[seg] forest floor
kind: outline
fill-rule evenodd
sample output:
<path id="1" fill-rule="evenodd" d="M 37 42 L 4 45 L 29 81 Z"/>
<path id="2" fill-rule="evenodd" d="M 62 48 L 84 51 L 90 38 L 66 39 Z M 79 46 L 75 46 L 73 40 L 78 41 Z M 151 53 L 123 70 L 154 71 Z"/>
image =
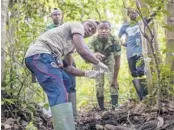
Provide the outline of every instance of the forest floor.
<path id="1" fill-rule="evenodd" d="M 78 113 L 78 115 L 75 120 L 76 128 L 76 130 L 174 130 L 174 101 L 162 101 L 161 111 L 157 110 L 157 108 L 153 108 L 142 103 L 137 103 L 133 101 L 130 101 L 118 107 L 113 111 L 114 110 L 107 110 L 101 111 L 96 108 L 91 109 L 93 110 L 88 110 L 82 109 Z M 51 118 L 49 118 L 45 115 L 43 115 L 42 111 L 38 108 L 34 115 L 30 116 L 32 114 L 23 109 L 16 111 L 15 107 L 13 106 L 12 108 L 8 107 L 8 110 L 4 108 L 5 112 L 3 119 L 2 117 L 1 120 L 1 129 L 4 130 L 24 130 L 27 125 L 28 130 L 53 130 L 53 127 L 51 122 Z M 32 118 L 32 120 L 33 124 L 28 122 L 30 122 Z"/>

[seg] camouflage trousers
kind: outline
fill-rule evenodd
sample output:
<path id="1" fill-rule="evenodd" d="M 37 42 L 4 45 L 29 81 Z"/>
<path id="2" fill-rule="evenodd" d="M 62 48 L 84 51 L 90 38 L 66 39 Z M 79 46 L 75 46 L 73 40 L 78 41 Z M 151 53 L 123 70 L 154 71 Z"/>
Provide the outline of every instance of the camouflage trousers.
<path id="1" fill-rule="evenodd" d="M 104 95 L 104 88 L 105 82 L 104 78 L 105 80 L 105 76 L 106 74 L 109 84 L 110 85 L 106 87 L 109 87 L 110 91 L 110 94 L 113 95 L 118 95 L 118 89 L 114 87 L 111 87 L 111 85 L 113 80 L 114 72 L 115 60 L 113 56 L 111 58 L 111 56 L 109 57 L 102 62 L 104 63 L 108 66 L 109 70 L 109 72 L 107 74 L 105 73 L 102 74 L 96 78 L 96 96 L 99 97 L 103 97 Z M 94 69 L 95 70 L 96 70 L 95 66 Z"/>

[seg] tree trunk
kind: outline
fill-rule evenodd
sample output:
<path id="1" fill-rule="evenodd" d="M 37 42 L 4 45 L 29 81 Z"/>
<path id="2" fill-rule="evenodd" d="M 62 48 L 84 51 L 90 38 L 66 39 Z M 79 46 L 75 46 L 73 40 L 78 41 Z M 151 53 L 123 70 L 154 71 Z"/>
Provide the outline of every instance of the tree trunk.
<path id="1" fill-rule="evenodd" d="M 3 50 L 5 50 L 6 36 L 6 22 L 7 16 L 8 6 L 9 0 L 2 0 L 1 3 L 1 9 L 2 7 L 1 12 L 2 10 L 1 15 L 1 82 L 2 84 L 4 78 L 4 74 L 5 66 L 4 68 L 5 58 L 5 54 Z"/>
<path id="2" fill-rule="evenodd" d="M 151 98 L 152 94 L 152 83 L 153 85 L 152 76 L 152 68 L 149 66 L 151 65 L 153 60 L 152 58 L 153 57 L 152 54 L 152 48 L 150 46 L 151 43 L 147 42 L 149 41 L 142 35 L 146 33 L 147 35 L 147 28 L 144 23 L 143 20 L 142 23 L 141 21 L 139 25 L 140 27 L 142 42 L 142 53 L 144 58 L 145 66 L 145 70 L 147 78 L 147 85 L 148 93 L 150 96 Z M 137 10 L 138 8 L 139 12 L 141 12 L 140 8 L 143 7 L 147 7 L 146 3 L 145 3 L 140 0 L 136 0 Z M 151 58 L 152 60 L 150 60 Z"/>
<path id="3" fill-rule="evenodd" d="M 143 22 L 143 23 L 141 27 L 141 31 L 144 38 L 142 38 L 143 54 L 144 54 L 146 71 L 148 87 L 148 93 L 150 96 L 150 97 L 152 96 L 153 86 L 151 85 L 155 85 L 157 89 L 157 97 L 156 101 L 159 111 L 161 108 L 161 79 L 161 74 L 159 65 L 161 60 L 158 52 L 158 43 L 156 38 L 157 36 L 156 29 L 154 25 L 155 25 L 154 23 L 151 27 L 150 23 Z M 145 6 L 146 8 L 146 6 L 150 9 L 146 3 L 139 3 L 142 1 L 138 0 L 136 2 L 137 8 L 139 12 L 141 18 L 143 19 L 143 12 L 141 12 L 140 7 Z M 152 59 L 151 64 L 152 62 L 152 67 L 150 67 L 149 61 L 148 63 L 146 59 L 150 56 L 150 57 Z M 152 81 L 152 71 L 154 71 L 154 75 L 156 79 L 155 81 Z M 150 51 L 150 55 L 149 56 L 147 52 L 148 50 Z M 152 20 L 151 23 L 153 22 Z M 150 98 L 153 99 L 155 98 Z M 153 11 L 152 13 L 154 13 Z M 150 49 L 147 49 L 148 48 Z"/>
<path id="4" fill-rule="evenodd" d="M 4 79 L 4 75 L 5 65 L 4 67 L 5 61 L 5 52 L 2 50 L 5 50 L 6 36 L 6 26 L 7 14 L 9 1 L 7 0 L 2 0 L 1 3 L 1 85 Z M 4 110 L 2 107 L 1 112 L 1 118 L 4 118 L 5 114 L 4 115 Z"/>
<path id="5" fill-rule="evenodd" d="M 168 50 L 166 54 L 166 63 L 169 64 L 170 62 L 170 67 L 171 71 L 174 71 L 174 4 L 168 3 L 167 5 L 167 9 L 170 14 L 166 17 L 166 24 L 171 27 L 172 30 L 167 30 L 167 28 L 165 32 L 166 32 L 167 45 L 166 43 L 166 46 L 167 50 Z M 171 83 L 174 84 L 174 77 L 172 77 L 172 79 Z"/>

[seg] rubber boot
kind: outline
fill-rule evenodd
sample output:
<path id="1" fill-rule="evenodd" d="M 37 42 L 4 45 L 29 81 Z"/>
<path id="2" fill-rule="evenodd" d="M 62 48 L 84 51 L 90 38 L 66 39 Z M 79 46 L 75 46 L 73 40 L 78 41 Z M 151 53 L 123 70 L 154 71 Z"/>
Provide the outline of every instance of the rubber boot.
<path id="1" fill-rule="evenodd" d="M 69 93 L 68 96 L 69 103 L 70 101 L 72 103 L 73 115 L 76 116 L 77 116 L 76 102 L 76 92 L 72 92 L 74 93 Z"/>
<path id="2" fill-rule="evenodd" d="M 142 88 L 143 88 L 143 93 L 142 96 L 143 94 L 143 99 L 146 98 L 146 97 L 148 94 L 147 81 L 146 79 L 140 79 L 140 83 Z"/>
<path id="3" fill-rule="evenodd" d="M 132 81 L 138 95 L 140 101 L 142 101 L 146 96 L 148 94 L 147 90 L 147 86 L 146 79 L 136 79 L 132 80 Z"/>
<path id="4" fill-rule="evenodd" d="M 51 107 L 51 109 L 53 121 L 54 130 L 75 130 L 75 126 L 73 114 L 72 108 L 72 104 L 70 103 L 62 103 L 64 104 L 59 104 Z"/>
<path id="5" fill-rule="evenodd" d="M 98 103 L 99 106 L 101 110 L 102 110 L 106 109 L 104 107 L 104 97 L 97 97 Z"/>
<path id="6" fill-rule="evenodd" d="M 116 106 L 117 108 L 118 102 L 118 95 L 111 95 L 111 98 L 112 110 L 115 110 Z"/>

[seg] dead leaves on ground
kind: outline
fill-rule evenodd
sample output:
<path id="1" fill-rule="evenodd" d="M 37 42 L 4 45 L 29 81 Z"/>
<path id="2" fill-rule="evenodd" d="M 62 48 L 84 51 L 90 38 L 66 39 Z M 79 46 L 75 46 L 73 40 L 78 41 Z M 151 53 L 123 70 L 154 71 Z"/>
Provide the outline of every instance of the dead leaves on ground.
<path id="1" fill-rule="evenodd" d="M 162 108 L 160 111 L 156 109 L 156 107 L 153 108 L 146 105 L 142 103 L 128 102 L 123 105 L 119 107 L 114 111 L 109 110 L 107 111 L 99 111 L 96 109 L 94 109 L 90 111 L 82 111 L 79 113 L 79 117 L 76 121 L 77 125 L 77 130 L 174 130 L 174 102 L 170 101 L 166 101 L 162 102 Z"/>
<path id="2" fill-rule="evenodd" d="M 149 107 L 146 105 L 142 103 L 137 103 L 133 101 L 126 103 L 119 107 L 114 111 L 109 110 L 101 111 L 98 110 L 94 108 L 94 109 L 89 111 L 81 110 L 76 118 L 75 122 L 76 126 L 76 130 L 174 130 L 174 102 L 170 101 L 162 101 L 162 107 L 160 111 L 155 108 Z M 46 117 L 38 108 L 34 115 L 33 119 L 28 120 L 28 116 L 24 116 L 24 115 L 28 115 L 26 112 L 21 110 L 18 115 L 15 113 L 15 109 L 13 108 L 12 110 L 8 110 L 4 119 L 1 120 L 1 129 L 4 130 L 24 130 L 29 125 L 31 121 L 33 122 L 32 126 L 39 130 L 53 130 L 51 119 Z M 14 117 L 15 114 L 15 119 Z"/>

